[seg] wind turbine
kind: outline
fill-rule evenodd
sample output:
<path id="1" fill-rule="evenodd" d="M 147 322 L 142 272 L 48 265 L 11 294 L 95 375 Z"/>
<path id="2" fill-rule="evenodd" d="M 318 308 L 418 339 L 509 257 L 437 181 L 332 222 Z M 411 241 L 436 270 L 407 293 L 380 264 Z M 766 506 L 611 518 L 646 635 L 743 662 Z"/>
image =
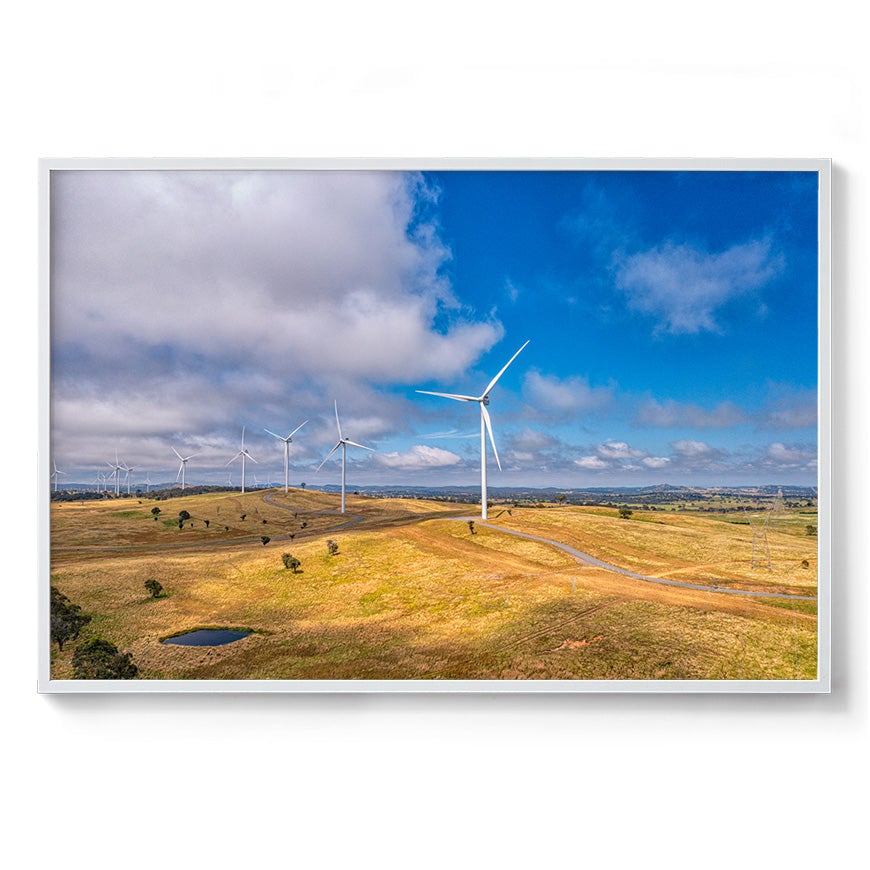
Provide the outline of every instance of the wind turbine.
<path id="1" fill-rule="evenodd" d="M 186 465 L 189 459 L 201 454 L 197 453 L 193 454 L 187 457 L 182 457 L 174 447 L 171 448 L 180 461 L 180 466 L 176 478 L 176 482 L 181 478 L 181 488 L 183 492 L 185 488 L 185 475 Z"/>
<path id="2" fill-rule="evenodd" d="M 254 462 L 257 462 L 246 450 L 244 442 L 245 427 L 243 426 L 242 430 L 241 445 L 240 451 L 226 463 L 227 466 L 240 457 L 242 461 L 241 469 L 242 473 L 241 492 L 243 495 L 245 492 L 245 475 L 246 459 L 249 459 Z"/>
<path id="3" fill-rule="evenodd" d="M 417 390 L 418 393 L 443 397 L 458 401 L 469 402 L 477 402 L 480 408 L 481 426 L 481 519 L 488 519 L 487 504 L 486 437 L 487 433 L 500 471 L 501 467 L 494 439 L 490 417 L 487 407 L 490 402 L 489 394 L 503 374 L 529 342 L 528 339 L 490 382 L 480 396 L 472 396 Z"/>
<path id="4" fill-rule="evenodd" d="M 150 484 L 151 486 L 150 477 L 150 472 L 146 473 L 145 483 L 146 487 L 146 493 L 150 493 Z"/>
<path id="5" fill-rule="evenodd" d="M 115 483 L 115 497 L 119 496 L 120 492 L 120 471 L 127 469 L 124 464 L 119 462 L 117 448 L 115 451 L 115 463 L 107 462 L 107 465 L 113 470 L 109 477 L 114 477 Z"/>
<path id="6" fill-rule="evenodd" d="M 308 421 L 306 420 L 295 429 L 286 437 L 281 436 L 267 429 L 263 430 L 284 443 L 284 459 L 285 493 L 289 492 L 289 446 L 292 440 L 292 436 L 296 434 Z"/>
<path id="7" fill-rule="evenodd" d="M 317 468 L 315 473 L 319 471 L 328 459 L 340 448 L 342 449 L 341 497 L 341 513 L 344 514 L 346 506 L 345 496 L 346 484 L 346 449 L 348 445 L 357 447 L 374 452 L 373 448 L 367 447 L 342 436 L 339 417 L 337 407 L 337 400 L 334 400 L 336 421 L 339 439 L 337 443 Z"/>
<path id="8" fill-rule="evenodd" d="M 58 469 L 54 460 L 53 461 L 53 470 L 50 476 L 50 479 L 53 480 L 54 486 L 54 492 L 57 492 L 58 488 L 58 475 L 64 475 L 67 473 Z"/>
<path id="9" fill-rule="evenodd" d="M 125 466 L 125 480 L 127 484 L 127 494 L 130 495 L 131 491 L 131 472 L 138 467 L 132 466 Z"/>

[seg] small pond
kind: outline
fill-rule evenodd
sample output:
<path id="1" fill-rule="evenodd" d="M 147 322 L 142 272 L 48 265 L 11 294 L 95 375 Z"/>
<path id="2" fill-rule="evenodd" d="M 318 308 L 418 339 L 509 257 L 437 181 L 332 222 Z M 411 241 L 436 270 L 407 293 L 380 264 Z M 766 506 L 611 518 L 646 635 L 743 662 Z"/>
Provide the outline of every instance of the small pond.
<path id="1" fill-rule="evenodd" d="M 167 644 L 194 646 L 215 646 L 228 644 L 248 636 L 252 632 L 248 631 L 225 629 L 201 629 L 165 639 L 162 643 Z"/>

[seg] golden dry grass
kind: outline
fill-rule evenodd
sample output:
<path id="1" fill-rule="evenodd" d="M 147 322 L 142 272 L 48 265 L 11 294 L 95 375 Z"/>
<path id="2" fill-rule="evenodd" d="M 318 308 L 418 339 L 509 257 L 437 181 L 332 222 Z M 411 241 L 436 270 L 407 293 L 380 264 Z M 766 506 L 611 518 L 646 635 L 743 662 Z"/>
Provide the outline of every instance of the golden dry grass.
<path id="1" fill-rule="evenodd" d="M 150 502 L 123 507 L 146 513 L 121 516 L 118 504 L 52 506 L 52 583 L 95 618 L 88 629 L 131 651 L 146 679 L 805 679 L 815 677 L 816 619 L 789 603 L 776 607 L 759 600 L 654 585 L 577 563 L 572 557 L 546 544 L 516 538 L 478 524 L 472 536 L 466 524 L 446 518 L 463 511 L 435 502 L 350 498 L 347 511 L 365 516 L 359 523 L 336 530 L 339 516 L 306 514 L 325 523 L 309 534 L 263 546 L 237 522 L 235 537 L 209 538 L 205 530 L 151 529 Z M 739 557 L 747 547 L 743 528 L 684 516 L 662 525 L 618 520 L 572 507 L 502 515 L 496 523 L 560 540 L 626 567 L 693 579 L 691 558 L 724 563 L 737 582 Z M 243 496 L 199 496 L 159 503 L 173 517 L 184 507 L 196 518 L 245 512 L 282 534 L 294 513 L 265 503 L 261 492 Z M 223 647 L 195 648 L 160 643 L 172 633 L 209 626 L 255 629 L 248 638 Z M 337 496 L 293 490 L 287 502 L 308 511 L 335 509 Z M 53 648 L 53 677 L 70 677 L 71 644 L 60 654 Z M 152 576 L 164 586 L 165 597 L 150 600 L 142 584 Z M 298 575 L 282 567 L 281 552 L 292 552 L 303 564 Z M 185 550 L 162 547 L 191 531 Z M 325 538 L 339 542 L 339 555 L 328 556 Z M 83 540 L 104 549 L 82 552 Z"/>

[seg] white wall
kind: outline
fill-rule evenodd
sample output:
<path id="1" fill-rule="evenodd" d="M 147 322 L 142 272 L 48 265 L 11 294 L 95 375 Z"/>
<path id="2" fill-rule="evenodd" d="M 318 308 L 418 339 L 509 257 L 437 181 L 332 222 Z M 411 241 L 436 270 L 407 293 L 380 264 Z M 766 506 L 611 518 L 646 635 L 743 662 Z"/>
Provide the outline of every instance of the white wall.
<path id="1" fill-rule="evenodd" d="M 634 867 L 655 860 L 671 867 L 856 867 L 866 848 L 868 751 L 866 514 L 861 489 L 867 486 L 867 366 L 868 64 L 864 35 L 851 3 L 615 2 L 590 9 L 567 3 L 383 2 L 322 4 L 153 2 L 136 6 L 82 1 L 15 5 L 4 13 L 2 178 L 3 300 L 7 307 L 2 362 L 8 415 L 3 449 L 20 448 L 4 488 L 5 750 L 2 817 L 9 827 L 4 850 L 24 852 L 8 866 L 117 867 L 282 865 L 439 867 L 544 866 Z M 835 160 L 835 438 L 834 693 L 817 697 L 48 697 L 36 695 L 34 477 L 36 417 L 36 159 L 41 156 L 490 156 L 825 156 Z"/>

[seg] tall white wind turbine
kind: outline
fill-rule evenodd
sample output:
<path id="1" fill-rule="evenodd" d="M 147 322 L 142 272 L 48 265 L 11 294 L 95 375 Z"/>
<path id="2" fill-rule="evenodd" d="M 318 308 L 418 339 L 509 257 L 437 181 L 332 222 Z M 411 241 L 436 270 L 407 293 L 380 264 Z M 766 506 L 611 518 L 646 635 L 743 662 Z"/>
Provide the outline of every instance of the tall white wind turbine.
<path id="1" fill-rule="evenodd" d="M 277 434 L 267 429 L 263 430 L 284 443 L 284 473 L 285 478 L 284 489 L 286 494 L 289 490 L 289 446 L 292 441 L 292 437 L 309 421 L 306 420 L 295 429 L 286 437 Z"/>
<path id="2" fill-rule="evenodd" d="M 65 475 L 66 472 L 59 470 L 56 465 L 56 463 L 53 459 L 53 470 L 51 473 L 50 478 L 53 482 L 54 486 L 54 491 L 57 492 L 58 488 L 58 479 L 59 475 Z"/>
<path id="3" fill-rule="evenodd" d="M 176 478 L 176 482 L 178 482 L 180 477 L 182 492 L 185 488 L 185 477 L 186 465 L 188 461 L 196 456 L 201 455 L 197 453 L 192 454 L 187 457 L 182 457 L 180 453 L 173 447 L 171 448 L 180 461 L 179 469 Z"/>
<path id="4" fill-rule="evenodd" d="M 127 468 L 123 463 L 119 462 L 117 448 L 115 451 L 115 463 L 107 462 L 107 465 L 113 470 L 109 477 L 114 477 L 115 485 L 115 497 L 119 496 L 120 492 L 120 472 L 125 470 Z"/>
<path id="5" fill-rule="evenodd" d="M 341 513 L 344 514 L 346 507 L 346 449 L 348 445 L 357 447 L 374 452 L 372 448 L 354 442 L 342 435 L 337 407 L 337 400 L 334 400 L 336 421 L 339 439 L 337 443 L 327 455 L 318 467 L 315 473 L 319 471 L 328 459 L 340 448 L 342 449 L 341 494 Z"/>
<path id="6" fill-rule="evenodd" d="M 241 448 L 239 452 L 226 463 L 227 466 L 240 457 L 242 462 L 241 468 L 242 474 L 241 489 L 241 493 L 244 494 L 246 490 L 245 487 L 245 478 L 246 458 L 256 463 L 257 461 L 246 450 L 244 441 L 245 429 L 243 425 L 241 440 Z"/>
<path id="7" fill-rule="evenodd" d="M 528 339 L 490 382 L 480 396 L 472 396 L 417 390 L 418 393 L 437 396 L 465 402 L 477 402 L 480 408 L 481 428 L 481 518 L 485 521 L 488 517 L 487 504 L 486 436 L 488 434 L 499 470 L 502 470 L 493 435 L 491 420 L 487 407 L 490 402 L 489 394 L 503 374 L 529 342 Z"/>
<path id="8" fill-rule="evenodd" d="M 131 473 L 138 467 L 132 466 L 125 466 L 125 479 L 127 486 L 127 494 L 130 495 L 131 493 Z"/>

